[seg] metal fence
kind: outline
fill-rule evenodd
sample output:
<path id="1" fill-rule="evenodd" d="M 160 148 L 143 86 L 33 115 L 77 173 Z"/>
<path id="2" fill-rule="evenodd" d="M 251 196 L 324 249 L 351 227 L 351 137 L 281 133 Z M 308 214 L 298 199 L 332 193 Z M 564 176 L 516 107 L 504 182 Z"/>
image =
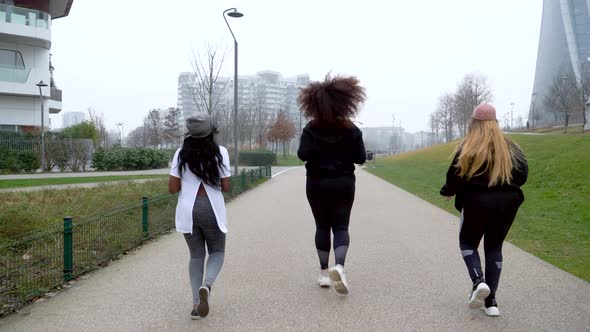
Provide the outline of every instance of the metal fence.
<path id="1" fill-rule="evenodd" d="M 91 215 L 79 218 L 64 217 L 63 224 L 50 227 L 0 244 L 0 317 L 18 309 L 25 303 L 69 281 L 82 274 L 104 265 L 145 241 L 169 230 L 174 227 L 174 213 L 178 195 L 167 195 L 153 197 L 144 197 L 136 202 Z M 266 166 L 244 172 L 231 178 L 231 191 L 225 194 L 226 199 L 231 199 L 250 188 L 261 179 L 271 177 L 271 166 Z"/>
<path id="2" fill-rule="evenodd" d="M 45 142 L 45 147 L 46 171 L 50 171 L 54 168 L 58 167 L 61 171 L 70 170 L 76 171 L 85 170 L 92 158 L 93 150 L 94 152 L 92 139 L 78 139 L 64 138 L 46 137 Z M 41 139 L 37 137 L 32 138 L 14 137 L 0 137 L 0 148 L 19 151 L 32 151 L 36 153 L 40 156 L 41 152 Z"/>

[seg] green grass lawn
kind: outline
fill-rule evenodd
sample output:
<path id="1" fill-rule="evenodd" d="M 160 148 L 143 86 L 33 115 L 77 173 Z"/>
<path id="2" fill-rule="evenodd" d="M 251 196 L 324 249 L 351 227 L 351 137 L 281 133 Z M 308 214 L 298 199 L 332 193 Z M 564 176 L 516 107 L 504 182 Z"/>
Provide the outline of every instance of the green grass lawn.
<path id="1" fill-rule="evenodd" d="M 304 163 L 300 161 L 298 157 L 295 155 L 289 155 L 285 158 L 282 154 L 278 154 L 277 157 L 277 165 L 275 166 L 302 166 Z"/>
<path id="2" fill-rule="evenodd" d="M 523 148 L 529 163 L 529 178 L 523 189 L 526 199 L 520 210 L 508 237 L 508 241 L 525 250 L 585 280 L 590 282 L 590 136 L 550 135 L 537 136 L 513 135 L 513 139 Z M 368 171 L 452 213 L 457 214 L 451 202 L 444 201 L 438 193 L 444 181 L 444 177 L 451 161 L 455 143 L 437 146 L 397 156 L 378 159 L 376 168 L 369 168 Z"/>
<path id="3" fill-rule="evenodd" d="M 166 194 L 168 190 L 166 179 L 141 183 L 133 182 L 110 183 L 91 188 L 74 188 L 55 190 L 42 190 L 30 192 L 12 192 L 0 193 L 0 241 L 4 238 L 10 239 L 25 233 L 45 228 L 62 222 L 65 216 L 71 216 L 76 218 L 104 211 L 115 207 L 140 201 L 143 194 L 151 197 Z"/>
<path id="4" fill-rule="evenodd" d="M 108 182 L 113 181 L 122 181 L 144 179 L 151 179 L 166 178 L 169 176 L 165 174 L 155 174 L 153 175 L 139 175 L 117 176 L 104 176 L 82 177 L 71 177 L 49 178 L 41 178 L 5 180 L 0 180 L 0 189 L 9 188 L 55 185 L 75 184 L 86 183 Z"/>

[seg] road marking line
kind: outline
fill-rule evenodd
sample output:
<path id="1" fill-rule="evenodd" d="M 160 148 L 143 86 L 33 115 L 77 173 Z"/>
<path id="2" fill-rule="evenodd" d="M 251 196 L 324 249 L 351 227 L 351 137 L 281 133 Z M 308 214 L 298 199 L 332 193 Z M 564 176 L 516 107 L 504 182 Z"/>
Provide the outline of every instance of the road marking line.
<path id="1" fill-rule="evenodd" d="M 273 178 L 278 176 L 284 173 L 293 169 L 299 168 L 297 167 L 291 167 L 291 168 L 284 170 L 276 174 L 271 176 Z"/>

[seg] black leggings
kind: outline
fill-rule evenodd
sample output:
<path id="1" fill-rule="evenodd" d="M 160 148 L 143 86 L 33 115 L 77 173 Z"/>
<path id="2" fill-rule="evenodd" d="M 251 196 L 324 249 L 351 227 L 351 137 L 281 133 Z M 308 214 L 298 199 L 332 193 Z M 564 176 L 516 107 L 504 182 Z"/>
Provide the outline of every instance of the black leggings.
<path id="1" fill-rule="evenodd" d="M 491 293 L 488 299 L 494 299 L 498 286 L 503 263 L 502 250 L 503 243 L 514 220 L 520 204 L 519 194 L 507 192 L 499 196 L 497 192 L 492 196 L 483 194 L 465 199 L 463 208 L 459 238 L 461 252 L 471 278 L 474 283 L 485 281 L 490 288 Z M 483 274 L 479 255 L 477 250 L 482 237 L 484 238 L 485 263 L 485 275 Z"/>
<path id="2" fill-rule="evenodd" d="M 331 238 L 330 231 L 332 231 L 334 236 L 334 245 L 333 243 L 336 264 L 344 265 L 347 252 L 350 240 L 348 230 L 351 210 L 354 201 L 355 189 L 355 175 L 350 175 L 346 176 L 333 178 L 321 178 L 308 176 L 306 188 L 307 197 L 315 219 L 316 227 L 315 242 L 318 253 L 321 269 L 327 269 L 331 244 Z"/>

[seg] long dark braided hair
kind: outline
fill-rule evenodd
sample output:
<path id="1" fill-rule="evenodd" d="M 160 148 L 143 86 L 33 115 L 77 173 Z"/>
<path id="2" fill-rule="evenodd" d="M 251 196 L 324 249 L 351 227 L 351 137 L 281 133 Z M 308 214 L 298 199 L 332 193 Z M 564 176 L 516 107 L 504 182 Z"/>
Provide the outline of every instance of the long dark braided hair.
<path id="1" fill-rule="evenodd" d="M 219 147 L 214 140 L 214 132 L 203 138 L 195 138 L 189 135 L 184 140 L 182 148 L 179 154 L 179 171 L 181 176 L 185 165 L 188 165 L 188 168 L 205 183 L 214 187 L 219 187 L 221 184 L 221 179 L 219 171 L 219 167 L 223 167 L 223 162 Z"/>

